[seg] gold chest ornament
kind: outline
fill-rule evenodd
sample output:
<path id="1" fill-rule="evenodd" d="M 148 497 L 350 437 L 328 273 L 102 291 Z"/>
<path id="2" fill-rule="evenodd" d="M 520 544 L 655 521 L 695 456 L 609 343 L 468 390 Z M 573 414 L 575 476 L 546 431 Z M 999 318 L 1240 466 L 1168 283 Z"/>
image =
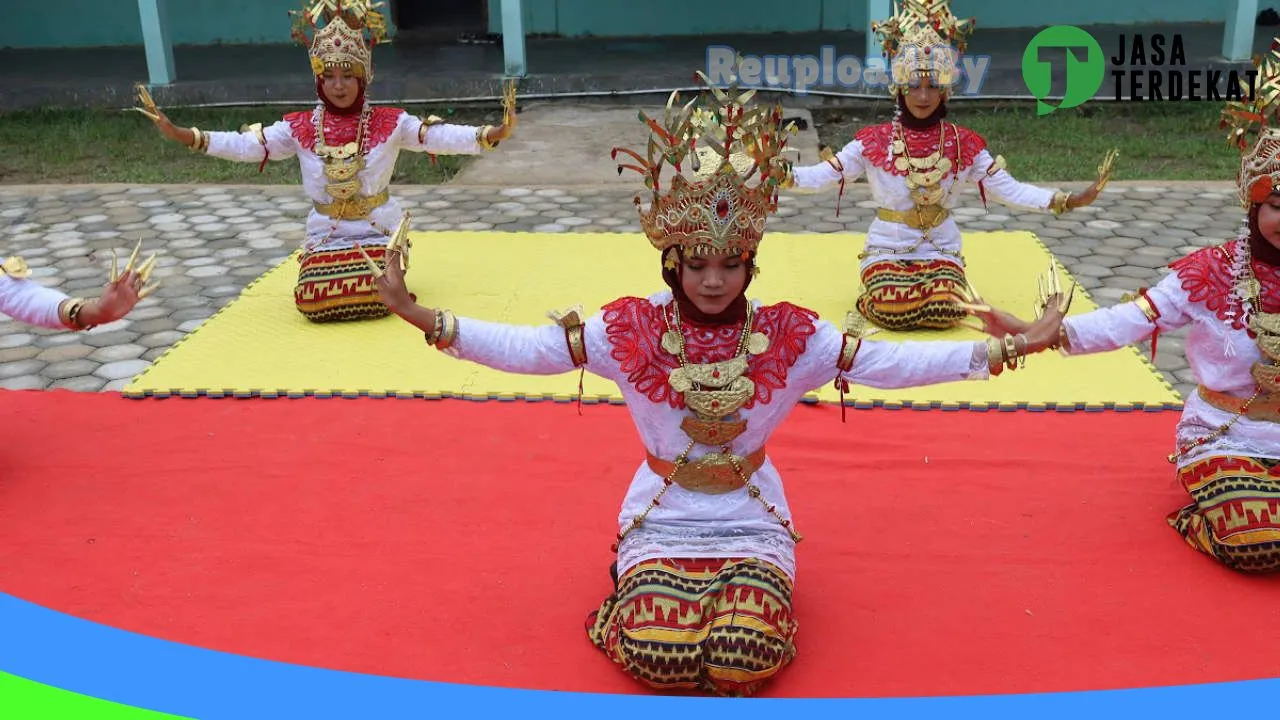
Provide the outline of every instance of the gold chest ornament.
<path id="1" fill-rule="evenodd" d="M 910 192 L 913 203 L 919 208 L 941 205 L 947 193 L 941 186 L 941 180 L 954 169 L 951 159 L 945 156 L 945 123 L 940 122 L 938 144 L 936 151 L 925 157 L 915 158 L 910 156 L 903 132 L 899 129 L 898 136 L 892 141 L 891 148 L 895 158 L 894 165 L 897 170 L 906 173 L 905 183 Z"/>
<path id="2" fill-rule="evenodd" d="M 687 407 L 694 413 L 682 421 L 682 428 L 694 443 L 726 447 L 746 430 L 746 422 L 736 418 L 737 413 L 755 394 L 755 383 L 745 375 L 748 368 L 748 355 L 760 355 L 769 348 L 769 338 L 762 333 L 753 332 L 754 308 L 748 303 L 747 315 L 734 358 L 723 361 L 699 364 L 690 363 L 687 358 L 678 305 L 673 304 L 672 315 L 663 314 L 668 326 L 661 339 L 662 349 L 679 359 L 680 365 L 669 373 L 668 381 L 673 390 L 681 394 Z M 743 480 L 734 473 L 727 460 L 717 460 L 713 454 L 686 466 L 691 476 L 696 465 L 707 465 L 722 480 L 713 484 L 726 492 L 741 487 Z"/>
<path id="3" fill-rule="evenodd" d="M 320 108 L 315 125 L 317 136 L 314 152 L 323 161 L 323 172 L 328 182 L 325 187 L 325 192 L 337 201 L 347 201 L 359 196 L 361 188 L 359 174 L 365 167 L 365 159 L 362 149 L 371 113 L 367 107 L 361 112 L 356 140 L 339 146 L 331 146 L 326 141 L 324 133 L 324 124 L 325 110 Z"/>
<path id="4" fill-rule="evenodd" d="M 729 444 L 745 431 L 747 423 L 736 415 L 754 394 L 755 384 L 745 373 L 748 368 L 748 355 L 758 355 L 766 352 L 770 344 L 767 335 L 753 331 L 754 307 L 749 304 L 737 351 L 732 359 L 712 363 L 694 364 L 688 362 L 678 307 L 674 302 L 671 316 L 663 312 L 667 328 L 660 341 L 664 350 L 680 359 L 680 366 L 670 372 L 669 381 L 673 389 L 681 393 L 693 415 L 683 418 L 681 427 L 691 439 L 685 449 L 673 463 L 650 456 L 649 467 L 663 478 L 663 484 L 646 509 L 632 519 L 628 526 L 618 533 L 612 548 L 615 553 L 627 535 L 641 526 L 674 483 L 687 490 L 708 494 L 722 494 L 745 488 L 786 530 L 795 543 L 803 538 L 794 528 L 791 520 L 783 516 L 750 480 L 766 458 L 763 447 L 744 458 L 732 453 Z M 687 459 L 695 444 L 720 446 L 720 452 L 709 453 L 693 461 Z"/>

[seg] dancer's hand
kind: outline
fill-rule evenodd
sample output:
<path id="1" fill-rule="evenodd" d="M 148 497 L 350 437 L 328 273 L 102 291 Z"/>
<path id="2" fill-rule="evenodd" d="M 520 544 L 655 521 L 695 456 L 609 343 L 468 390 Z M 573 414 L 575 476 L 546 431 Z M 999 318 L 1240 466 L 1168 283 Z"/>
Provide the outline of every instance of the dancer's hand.
<path id="1" fill-rule="evenodd" d="M 518 124 L 516 108 L 516 85 L 514 81 L 510 81 L 504 86 L 503 97 L 503 124 L 497 127 L 489 128 L 486 134 L 486 141 L 492 146 L 508 138 L 513 134 L 514 128 Z"/>
<path id="2" fill-rule="evenodd" d="M 135 266 L 141 245 L 139 241 L 122 273 L 118 268 L 118 259 L 113 251 L 112 258 L 112 265 L 106 289 L 100 297 L 85 303 L 78 316 L 80 323 L 88 327 L 114 322 L 128 315 L 140 301 L 158 289 L 159 283 L 146 285 L 156 264 L 157 255 L 153 254 L 139 265 Z"/>
<path id="3" fill-rule="evenodd" d="M 152 121 L 163 136 L 169 139 L 189 147 L 194 144 L 195 139 L 194 134 L 190 129 L 177 127 L 157 106 L 145 86 L 139 84 L 136 86 L 138 101 L 142 106 L 132 108 Z"/>
<path id="4" fill-rule="evenodd" d="M 1068 208 L 1073 209 L 1085 206 L 1093 203 L 1101 192 L 1109 182 L 1113 173 L 1115 160 L 1118 156 L 1118 151 L 1113 149 L 1106 154 L 1098 169 L 1098 177 L 1090 187 L 1080 193 L 1072 193 L 1067 202 Z"/>
<path id="5" fill-rule="evenodd" d="M 1009 312 L 989 305 L 975 305 L 967 308 L 969 314 L 977 318 L 982 324 L 979 329 L 986 334 L 999 338 L 1005 335 L 1015 335 L 1027 332 L 1033 323 L 1022 320 Z"/>
<path id="6" fill-rule="evenodd" d="M 395 314 L 403 316 L 417 304 L 409 292 L 405 283 L 405 271 L 402 267 L 399 250 L 389 250 L 385 256 L 385 267 L 380 267 L 364 250 L 362 246 L 356 243 L 356 248 L 361 252 L 373 277 L 373 283 L 382 302 Z"/>

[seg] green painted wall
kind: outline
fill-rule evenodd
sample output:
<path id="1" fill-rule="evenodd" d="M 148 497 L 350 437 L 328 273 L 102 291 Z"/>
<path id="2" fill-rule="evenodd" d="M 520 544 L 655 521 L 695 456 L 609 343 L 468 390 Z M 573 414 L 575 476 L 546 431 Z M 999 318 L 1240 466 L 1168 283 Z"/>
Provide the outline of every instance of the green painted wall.
<path id="1" fill-rule="evenodd" d="M 529 33 L 549 33 L 570 36 L 593 35 L 598 36 L 691 35 L 720 33 L 835 30 L 860 30 L 866 26 L 867 0 L 791 0 L 781 5 L 774 0 L 704 0 L 698 3 L 687 0 L 523 0 L 525 29 Z M 979 28 L 1016 28 L 1066 24 L 1084 25 L 1165 22 L 1224 22 L 1230 0 L 1077 0 L 1071 3 L 1033 2 L 1026 0 L 953 0 L 953 12 L 960 17 L 976 16 Z M 501 33 L 501 0 L 489 0 L 490 32 Z M 1280 7 L 1280 0 L 1260 0 L 1259 9 Z"/>
<path id="2" fill-rule="evenodd" d="M 579 36 L 640 36 L 862 29 L 866 23 L 866 0 L 791 0 L 783 5 L 771 0 L 522 0 L 526 32 Z M 1033 27 L 1055 24 L 1125 24 L 1155 22 L 1223 22 L 1230 0 L 1077 0 L 1071 3 L 1033 2 L 1026 0 L 954 0 L 954 11 L 960 16 L 978 16 L 978 28 Z M 137 0 L 3 0 L 21 6 L 20 12 L 9 13 L 0 25 L 0 48 L 83 47 L 142 44 Z M 289 43 L 289 10 L 301 7 L 301 0 L 166 0 L 173 41 L 177 44 Z M 489 3 L 490 31 L 501 32 L 501 0 L 474 0 Z M 1259 8 L 1280 8 L 1280 0 L 1260 0 Z M 396 2 L 432 2 L 428 0 L 384 0 L 388 6 Z"/>
<path id="3" fill-rule="evenodd" d="M 4 23 L 0 23 L 0 48 L 84 47 L 130 45 L 141 45 L 143 41 L 137 0 L 4 0 L 3 4 L 21 4 L 21 12 L 7 13 Z M 302 7 L 301 0 L 165 0 L 173 43 L 183 45 L 202 45 L 224 43 L 289 43 L 291 22 L 288 12 Z"/>

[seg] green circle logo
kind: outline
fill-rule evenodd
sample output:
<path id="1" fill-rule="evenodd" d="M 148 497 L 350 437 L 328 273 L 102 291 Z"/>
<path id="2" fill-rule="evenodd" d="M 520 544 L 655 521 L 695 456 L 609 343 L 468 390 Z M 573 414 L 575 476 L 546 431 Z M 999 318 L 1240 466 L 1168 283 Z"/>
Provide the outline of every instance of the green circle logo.
<path id="1" fill-rule="evenodd" d="M 1022 75 L 1027 88 L 1037 100 L 1037 114 L 1041 116 L 1049 114 L 1058 108 L 1069 108 L 1078 106 L 1092 98 L 1102 85 L 1106 62 L 1100 44 L 1086 30 L 1073 26 L 1059 25 L 1046 28 L 1037 34 L 1026 47 L 1022 60 Z M 1051 91 L 1054 65 L 1051 60 L 1042 59 L 1042 48 L 1064 48 L 1066 57 L 1065 80 L 1065 92 L 1061 103 L 1055 106 L 1045 101 Z"/>

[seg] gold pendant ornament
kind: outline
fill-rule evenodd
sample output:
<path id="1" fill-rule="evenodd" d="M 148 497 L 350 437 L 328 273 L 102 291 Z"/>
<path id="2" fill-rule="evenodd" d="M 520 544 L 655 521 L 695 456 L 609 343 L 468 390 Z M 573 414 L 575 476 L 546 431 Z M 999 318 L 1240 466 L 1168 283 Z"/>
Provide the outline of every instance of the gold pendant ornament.
<path id="1" fill-rule="evenodd" d="M 749 336 L 747 342 L 747 349 L 750 354 L 754 356 L 758 356 L 766 352 L 770 345 L 768 337 L 762 333 L 758 332 L 752 332 Z"/>
<path id="2" fill-rule="evenodd" d="M 662 347 L 669 355 L 677 356 L 681 353 L 682 347 L 682 339 L 679 333 L 674 331 L 667 331 L 662 335 L 661 342 Z"/>

